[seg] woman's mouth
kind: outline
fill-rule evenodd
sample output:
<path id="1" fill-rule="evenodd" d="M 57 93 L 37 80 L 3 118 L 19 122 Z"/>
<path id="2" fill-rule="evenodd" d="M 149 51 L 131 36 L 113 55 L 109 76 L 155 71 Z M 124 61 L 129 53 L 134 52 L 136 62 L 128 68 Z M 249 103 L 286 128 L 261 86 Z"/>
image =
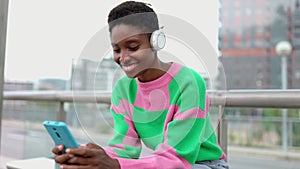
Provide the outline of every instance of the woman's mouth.
<path id="1" fill-rule="evenodd" d="M 126 72 L 130 72 L 134 70 L 135 68 L 136 66 L 137 68 L 137 63 L 132 63 L 128 64 L 121 64 L 122 69 Z"/>

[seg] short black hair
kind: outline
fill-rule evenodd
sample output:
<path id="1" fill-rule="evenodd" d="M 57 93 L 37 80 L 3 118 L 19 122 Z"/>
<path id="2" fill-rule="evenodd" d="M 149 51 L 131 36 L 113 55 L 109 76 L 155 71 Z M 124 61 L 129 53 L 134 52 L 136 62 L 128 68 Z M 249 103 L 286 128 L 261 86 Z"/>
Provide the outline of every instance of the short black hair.
<path id="1" fill-rule="evenodd" d="M 112 29 L 117 25 L 124 24 L 135 26 L 138 26 L 144 29 L 149 33 L 151 33 L 154 31 L 159 29 L 158 19 L 157 15 L 154 11 L 150 6 L 150 4 L 145 3 L 141 2 L 131 1 L 127 1 L 118 5 L 111 10 L 108 16 L 109 32 L 111 33 Z"/>

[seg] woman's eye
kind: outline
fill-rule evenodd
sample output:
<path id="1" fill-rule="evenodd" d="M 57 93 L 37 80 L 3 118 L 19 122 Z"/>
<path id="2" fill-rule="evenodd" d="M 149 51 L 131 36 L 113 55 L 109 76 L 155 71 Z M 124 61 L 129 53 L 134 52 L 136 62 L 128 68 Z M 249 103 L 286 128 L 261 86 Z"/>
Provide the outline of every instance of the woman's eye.
<path id="1" fill-rule="evenodd" d="M 129 47 L 130 52 L 131 51 L 135 51 L 139 49 L 140 45 L 135 46 Z"/>
<path id="2" fill-rule="evenodd" d="M 120 53 L 120 49 L 118 48 L 112 50 L 116 53 Z"/>

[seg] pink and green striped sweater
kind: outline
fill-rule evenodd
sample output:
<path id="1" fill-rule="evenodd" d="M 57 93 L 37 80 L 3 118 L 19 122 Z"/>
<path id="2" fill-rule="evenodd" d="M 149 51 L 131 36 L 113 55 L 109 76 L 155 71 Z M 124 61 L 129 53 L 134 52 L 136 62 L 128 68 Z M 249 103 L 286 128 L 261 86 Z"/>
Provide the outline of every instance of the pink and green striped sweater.
<path id="1" fill-rule="evenodd" d="M 196 161 L 211 160 L 225 158 L 225 155 L 218 145 L 216 136 L 210 120 L 209 111 L 209 99 L 207 95 L 205 82 L 201 76 L 193 70 L 187 67 L 177 63 L 172 63 L 172 65 L 164 75 L 156 80 L 144 83 L 139 81 L 137 78 L 133 79 L 126 77 L 121 78 L 115 86 L 112 95 L 111 113 L 114 119 L 114 136 L 105 148 L 106 153 L 111 157 L 118 160 L 122 169 L 147 169 L 192 168 Z M 141 147 L 141 141 L 148 147 L 154 150 L 152 154 L 140 157 Z"/>

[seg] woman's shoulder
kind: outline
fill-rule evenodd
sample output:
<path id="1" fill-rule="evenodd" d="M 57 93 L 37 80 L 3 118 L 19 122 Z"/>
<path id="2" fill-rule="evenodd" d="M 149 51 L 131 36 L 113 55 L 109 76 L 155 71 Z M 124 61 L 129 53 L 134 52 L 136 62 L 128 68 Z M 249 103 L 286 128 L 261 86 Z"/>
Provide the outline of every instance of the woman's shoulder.
<path id="1" fill-rule="evenodd" d="M 198 80 L 203 81 L 204 79 L 203 77 L 199 72 L 192 68 L 186 65 L 181 64 L 179 63 L 175 63 L 176 67 L 180 68 L 180 69 L 177 74 L 176 77 L 177 75 L 180 79 L 184 80 L 183 79 L 188 81 L 191 80 L 195 80 L 195 78 L 198 82 Z"/>
<path id="2" fill-rule="evenodd" d="M 115 86 L 122 86 L 127 85 L 133 82 L 134 80 L 135 82 L 134 78 L 129 78 L 128 76 L 124 76 L 120 78 L 116 81 Z"/>
<path id="3" fill-rule="evenodd" d="M 137 84 L 135 78 L 130 78 L 126 76 L 124 76 L 117 80 L 113 88 L 113 91 L 119 91 L 121 90 L 123 92 L 128 90 L 132 90 L 137 87 Z"/>

